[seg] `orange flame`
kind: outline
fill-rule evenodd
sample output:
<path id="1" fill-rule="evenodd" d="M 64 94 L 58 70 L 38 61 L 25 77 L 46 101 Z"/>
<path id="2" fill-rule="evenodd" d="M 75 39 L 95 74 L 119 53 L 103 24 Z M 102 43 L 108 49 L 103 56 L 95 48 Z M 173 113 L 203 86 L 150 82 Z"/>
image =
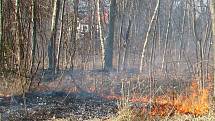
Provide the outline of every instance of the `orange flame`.
<path id="1" fill-rule="evenodd" d="M 162 98 L 164 97 L 159 97 L 155 99 L 155 105 L 150 113 L 153 116 L 157 115 L 161 116 L 165 116 L 171 114 L 171 113 L 188 114 L 197 115 L 195 116 L 207 114 L 209 110 L 208 89 L 198 89 L 198 84 L 196 83 L 192 83 L 190 91 L 190 94 L 186 96 L 181 95 L 177 97 L 174 99 L 168 98 L 170 97 Z"/>
<path id="2" fill-rule="evenodd" d="M 178 96 L 172 97 L 170 95 L 160 96 L 155 97 L 153 101 L 152 102 L 152 106 L 149 113 L 152 116 L 165 116 L 175 114 L 189 114 L 197 116 L 204 115 L 208 113 L 209 109 L 209 101 L 208 96 L 209 94 L 208 89 L 202 89 L 202 90 L 198 88 L 198 84 L 194 82 L 191 84 L 191 88 L 187 90 L 188 92 L 188 94 L 186 96 L 182 94 Z M 149 97 L 144 97 L 140 98 L 132 97 L 132 98 L 128 100 L 131 102 L 138 102 L 145 103 L 143 104 L 149 103 Z M 125 99 L 121 96 L 107 96 L 106 99 L 116 99 L 118 100 Z M 144 112 L 147 111 L 145 107 L 143 110 Z"/>

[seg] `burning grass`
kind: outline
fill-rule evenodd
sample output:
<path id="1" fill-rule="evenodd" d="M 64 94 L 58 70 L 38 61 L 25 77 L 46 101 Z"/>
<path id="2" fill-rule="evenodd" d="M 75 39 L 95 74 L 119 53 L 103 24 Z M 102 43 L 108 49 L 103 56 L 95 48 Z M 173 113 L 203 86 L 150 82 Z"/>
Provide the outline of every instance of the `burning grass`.
<path id="1" fill-rule="evenodd" d="M 213 112 L 210 112 L 206 115 L 200 116 L 196 116 L 196 117 L 192 115 L 184 114 L 176 114 L 172 116 L 167 116 L 163 117 L 155 116 L 151 117 L 147 115 L 148 114 L 142 112 L 139 110 L 132 110 L 128 108 L 125 108 L 120 111 L 118 116 L 116 117 L 114 117 L 106 121 L 213 121 L 215 120 L 215 116 Z"/>
<path id="2" fill-rule="evenodd" d="M 136 98 L 138 97 L 133 97 L 128 100 L 131 103 L 142 103 L 143 105 L 144 106 L 136 107 L 131 107 L 124 112 L 129 113 L 131 120 L 138 121 L 137 117 L 138 117 L 142 120 L 146 120 L 146 118 L 151 117 L 149 118 L 162 117 L 175 117 L 179 115 L 181 116 L 184 115 L 195 117 L 200 117 L 208 115 L 209 111 L 209 93 L 208 89 L 199 89 L 198 83 L 194 82 L 193 82 L 190 87 L 191 88 L 185 89 L 185 93 L 177 94 L 173 91 L 169 91 L 170 93 L 165 95 L 157 96 L 152 99 L 148 97 Z M 112 96 L 108 96 L 107 98 L 124 99 L 126 99 L 122 97 Z M 120 111 L 119 115 L 122 115 L 118 118 L 126 117 L 127 118 L 123 112 L 123 116 Z M 131 118 L 133 117 L 134 119 Z"/>
<path id="3" fill-rule="evenodd" d="M 208 91 L 207 89 L 198 89 L 198 84 L 196 83 L 192 83 L 191 87 L 188 91 L 188 94 L 186 95 L 181 95 L 174 97 L 166 97 L 160 96 L 155 98 L 154 104 L 150 113 L 150 115 L 155 116 L 155 115 L 164 116 L 170 115 L 174 113 L 181 114 L 190 114 L 196 116 L 201 116 L 207 114 L 209 110 L 209 106 Z"/>
<path id="4" fill-rule="evenodd" d="M 148 96 L 140 96 L 141 94 L 145 95 L 149 93 L 147 89 L 144 85 L 149 84 L 146 82 L 140 82 L 143 83 L 139 92 L 135 85 L 138 83 L 130 83 L 132 87 L 127 83 L 130 81 L 122 82 L 124 83 L 117 82 L 118 78 L 114 80 L 113 78 L 104 79 L 110 81 L 105 85 L 100 84 L 101 81 L 94 82 L 86 79 L 88 83 L 84 86 L 83 91 L 90 92 L 83 95 L 79 95 L 76 97 L 71 97 L 66 95 L 62 96 L 69 101 L 64 100 L 64 103 L 59 103 L 58 101 L 51 103 L 45 103 L 55 105 L 54 109 L 50 109 L 50 105 L 40 107 L 42 109 L 36 112 L 42 112 L 43 109 L 45 113 L 54 111 L 54 113 L 48 114 L 46 118 L 52 118 L 56 110 L 60 109 L 61 114 L 57 112 L 56 118 L 63 118 L 75 121 L 74 117 L 69 117 L 69 113 L 74 113 L 80 112 L 80 117 L 88 116 L 86 112 L 90 112 L 89 114 L 91 118 L 96 117 L 98 113 L 91 113 L 92 112 L 102 112 L 98 109 L 108 111 L 107 109 L 114 110 L 110 112 L 111 116 L 117 116 L 108 120 L 109 121 L 134 121 L 157 120 L 161 120 L 165 119 L 172 120 L 176 120 L 180 119 L 185 120 L 215 120 L 214 113 L 209 111 L 209 98 L 208 98 L 210 90 L 206 88 L 201 90 L 196 82 L 192 83 L 189 88 L 182 88 L 186 85 L 191 83 L 182 83 L 182 86 L 177 86 L 179 87 L 172 90 L 168 90 L 166 94 L 162 91 L 163 88 L 166 88 L 169 82 L 161 83 L 160 84 L 161 80 L 155 84 L 160 86 L 163 94 L 155 90 L 157 96 L 152 96 L 151 98 Z M 65 76 L 65 80 L 63 77 L 60 81 L 56 80 L 46 84 L 40 85 L 41 87 L 37 87 L 38 91 L 46 90 L 48 86 L 48 88 L 54 90 L 62 90 L 67 94 L 73 93 L 77 93 L 80 91 L 77 86 L 82 85 L 78 83 L 81 81 L 78 77 L 73 80 Z M 89 96 L 90 93 L 98 95 L 102 99 L 109 101 L 115 105 L 113 108 L 110 104 L 104 105 L 106 101 L 97 102 L 97 98 L 93 96 L 88 97 L 83 101 L 82 97 Z M 127 103 L 128 101 L 129 107 L 124 107 L 119 111 L 115 101 L 111 100 L 115 100 L 122 101 L 122 103 Z M 82 107 L 73 110 L 76 104 Z M 44 102 L 45 101 L 53 100 L 53 97 L 48 100 L 44 97 Z M 103 116 L 98 117 L 102 119 L 108 119 Z M 121 95 L 128 95 L 129 91 L 129 98 Z M 43 116 L 44 114 L 38 113 L 38 116 Z M 55 108 L 57 104 L 61 108 Z M 131 82 L 135 82 L 135 78 L 133 81 L 131 78 Z M 145 92 L 140 92 L 142 88 Z M 133 86 L 135 90 L 127 90 L 129 89 L 133 89 Z M 65 112 L 66 116 L 60 116 L 64 114 Z M 95 79 L 100 79 L 100 76 Z M 96 100 L 91 101 L 91 98 Z M 109 119 L 109 113 L 107 113 L 108 117 Z M 124 79 L 129 81 L 130 79 Z M 36 97 L 31 99 L 37 99 Z M 84 119 L 90 119 L 89 117 Z M 35 105 L 37 104 L 35 101 Z M 85 80 L 85 78 L 82 79 Z"/>

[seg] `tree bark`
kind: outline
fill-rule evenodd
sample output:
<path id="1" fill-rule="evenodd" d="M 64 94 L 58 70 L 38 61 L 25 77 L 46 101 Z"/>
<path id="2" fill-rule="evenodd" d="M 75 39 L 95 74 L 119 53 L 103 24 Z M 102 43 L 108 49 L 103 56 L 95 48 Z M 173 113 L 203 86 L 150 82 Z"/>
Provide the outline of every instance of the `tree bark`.
<path id="1" fill-rule="evenodd" d="M 214 61 L 213 59 L 214 63 L 214 69 L 215 67 L 215 0 L 211 0 L 211 4 L 210 7 L 211 11 L 212 25 L 212 30 L 213 32 L 212 36 L 213 42 L 212 40 L 213 44 L 212 46 L 214 47 L 212 47 L 213 49 L 213 57 Z M 214 74 L 213 73 L 214 78 L 214 89 L 213 96 L 215 96 L 215 71 L 213 72 Z"/>
<path id="2" fill-rule="evenodd" d="M 15 68 L 18 69 L 19 69 L 20 63 L 20 22 L 19 18 L 20 20 L 19 14 L 20 4 L 20 0 L 16 0 L 15 7 L 16 5 L 15 14 L 16 14 L 15 17 L 16 24 L 15 39 L 14 48 L 15 60 L 14 65 L 15 63 Z"/>
<path id="3" fill-rule="evenodd" d="M 2 49 L 3 45 L 3 36 L 2 38 L 3 34 L 3 0 L 0 0 L 0 59 L 1 57 L 0 62 L 0 66 L 3 66 L 3 47 Z"/>
<path id="4" fill-rule="evenodd" d="M 63 24 L 64 19 L 64 15 L 65 3 L 66 0 L 63 0 L 62 7 L 61 19 L 60 32 L 58 43 L 57 52 L 57 57 L 56 55 L 57 59 L 57 66 L 55 67 L 58 67 L 54 70 L 59 70 L 60 69 L 59 65 L 60 59 L 61 49 L 62 43 L 62 39 L 63 35 L 62 37 L 64 26 L 64 22 Z"/>
<path id="5" fill-rule="evenodd" d="M 32 24 L 31 22 L 32 28 L 31 26 L 32 30 L 32 35 L 31 36 L 32 46 L 31 44 L 32 48 L 32 53 L 31 51 L 32 56 L 31 54 L 32 58 L 31 71 L 33 71 L 34 67 L 36 52 L 36 46 L 37 40 L 36 36 L 37 38 L 36 33 L 36 28 L 37 30 L 36 23 L 36 0 L 32 0 L 32 21 L 31 19 Z"/>
<path id="6" fill-rule="evenodd" d="M 53 13 L 52 18 L 51 33 L 51 36 L 49 42 L 48 52 L 49 62 L 49 69 L 51 69 L 55 74 L 56 58 L 55 50 L 56 48 L 56 42 L 57 26 L 59 17 L 60 5 L 60 0 L 55 0 L 54 3 Z"/>
<path id="7" fill-rule="evenodd" d="M 143 47 L 142 54 L 140 62 L 140 69 L 139 67 L 140 74 L 142 72 L 143 68 L 143 62 L 145 55 L 146 47 L 148 43 L 149 35 L 151 31 L 151 29 L 153 25 L 154 22 L 158 20 L 155 20 L 156 16 L 156 15 L 158 12 L 158 11 L 160 4 L 160 0 L 158 0 L 157 3 L 156 7 L 155 8 L 154 12 L 149 25 L 145 40 Z"/>
<path id="8" fill-rule="evenodd" d="M 166 59 L 167 57 L 166 56 L 167 52 L 167 48 L 169 41 L 169 37 L 171 25 L 172 11 L 172 9 L 174 1 L 171 1 L 170 9 L 169 12 L 169 16 L 168 20 L 167 29 L 165 37 L 165 44 L 164 51 L 162 59 L 162 62 L 161 69 L 164 70 L 166 75 L 167 71 L 167 65 L 168 64 L 164 64 L 166 60 L 168 59 Z M 164 65 L 165 65 L 165 71 L 164 69 Z"/>
<path id="9" fill-rule="evenodd" d="M 122 70 L 125 71 L 127 64 L 128 54 L 130 43 L 130 38 L 129 40 L 131 25 L 131 20 L 129 20 L 129 23 L 127 31 L 125 37 L 124 50 L 122 64 L 123 67 Z"/>
<path id="10" fill-rule="evenodd" d="M 105 56 L 104 42 L 103 34 L 101 22 L 103 21 L 101 21 L 100 6 L 100 0 L 96 0 L 96 5 L 97 17 L 99 32 L 99 37 L 101 45 L 101 56 L 102 68 L 104 68 L 104 54 Z"/>
<path id="11" fill-rule="evenodd" d="M 72 43 L 71 47 L 73 47 L 70 51 L 70 62 L 71 60 L 70 68 L 73 69 L 74 67 L 74 62 L 77 46 L 76 48 L 77 44 L 76 42 L 77 36 L 76 37 L 77 32 L 78 20 L 78 12 L 79 0 L 75 0 L 74 3 L 74 8 L 73 6 L 74 10 L 74 15 L 72 27 L 71 40 L 71 45 Z"/>
<path id="12" fill-rule="evenodd" d="M 116 0 L 111 0 L 110 9 L 110 14 L 109 27 L 108 36 L 106 40 L 105 56 L 104 68 L 105 70 L 109 70 L 113 68 L 113 50 L 114 34 L 114 28 L 116 13 Z"/>

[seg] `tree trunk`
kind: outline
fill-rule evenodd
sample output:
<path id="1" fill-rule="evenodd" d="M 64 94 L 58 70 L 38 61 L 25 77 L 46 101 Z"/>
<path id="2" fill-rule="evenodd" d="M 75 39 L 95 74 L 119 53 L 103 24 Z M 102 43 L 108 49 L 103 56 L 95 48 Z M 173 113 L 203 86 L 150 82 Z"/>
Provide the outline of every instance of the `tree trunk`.
<path id="1" fill-rule="evenodd" d="M 130 40 L 129 40 L 131 25 L 131 20 L 129 20 L 129 23 L 127 31 L 125 37 L 124 50 L 122 64 L 123 67 L 122 70 L 125 71 L 127 64 L 128 52 L 130 44 Z"/>
<path id="2" fill-rule="evenodd" d="M 157 4 L 155 8 L 154 12 L 149 25 L 145 40 L 143 47 L 141 59 L 140 64 L 140 70 L 139 68 L 140 72 L 141 73 L 143 69 L 143 59 L 144 61 L 146 47 L 148 43 L 149 35 L 151 31 L 152 26 L 154 22 L 158 20 L 155 20 L 156 16 L 156 14 L 159 15 L 157 14 L 160 4 L 160 0 L 158 0 L 157 3 Z"/>
<path id="3" fill-rule="evenodd" d="M 61 19 L 60 32 L 58 44 L 57 51 L 57 57 L 56 55 L 57 59 L 57 66 L 55 67 L 58 67 L 54 70 L 59 70 L 60 66 L 59 68 L 60 57 L 61 51 L 62 42 L 62 38 L 63 36 L 62 35 L 64 27 L 63 25 L 64 23 L 63 24 L 64 19 L 64 15 L 65 3 L 66 0 L 63 0 L 62 7 Z"/>
<path id="4" fill-rule="evenodd" d="M 215 0 L 211 0 L 211 7 L 210 5 L 211 11 L 212 25 L 212 29 L 213 33 L 212 37 L 213 41 L 213 57 L 214 61 L 213 59 L 214 63 L 214 69 L 215 67 Z M 215 70 L 214 72 L 214 76 L 213 74 L 214 78 L 214 89 L 213 96 L 215 96 Z"/>
<path id="5" fill-rule="evenodd" d="M 75 0 L 74 3 L 74 8 L 73 6 L 74 10 L 74 15 L 72 27 L 71 40 L 71 45 L 72 43 L 71 47 L 72 49 L 70 51 L 70 62 L 71 60 L 70 68 L 73 69 L 74 67 L 74 60 L 76 52 L 76 48 L 77 50 L 76 45 L 77 47 L 76 43 L 77 35 L 76 37 L 77 32 L 78 20 L 78 12 L 79 0 Z"/>
<path id="6" fill-rule="evenodd" d="M 109 27 L 108 36 L 106 40 L 105 56 L 104 68 L 105 70 L 109 70 L 113 68 L 113 50 L 114 34 L 114 28 L 116 13 L 116 0 L 111 0 L 110 9 L 110 14 Z"/>
<path id="7" fill-rule="evenodd" d="M 32 48 L 32 53 L 31 51 L 32 56 L 31 54 L 32 58 L 31 71 L 33 71 L 34 67 L 36 52 L 36 45 L 37 41 L 36 34 L 36 28 L 37 30 L 36 25 L 36 0 L 32 0 L 32 22 L 31 20 L 32 24 L 31 22 L 32 28 L 31 26 L 32 30 L 31 40 L 32 42 L 31 41 L 32 46 L 31 44 Z"/>
<path id="8" fill-rule="evenodd" d="M 16 5 L 15 14 L 16 14 L 15 17 L 16 24 L 15 39 L 14 48 L 15 60 L 14 65 L 15 63 L 15 68 L 18 69 L 19 69 L 20 63 L 20 20 L 19 20 L 20 18 L 19 13 L 20 5 L 20 1 L 18 0 L 16 0 L 15 7 Z"/>
<path id="9" fill-rule="evenodd" d="M 100 10 L 100 0 L 96 0 L 96 5 L 97 17 L 99 32 L 99 37 L 101 45 L 101 54 L 102 68 L 104 68 L 104 57 L 105 53 L 104 44 L 104 40 L 103 35 L 101 21 L 102 23 L 101 19 Z"/>
<path id="10" fill-rule="evenodd" d="M 119 34 L 120 33 L 119 37 L 118 46 L 118 54 L 117 67 L 117 69 L 118 73 L 121 69 L 120 66 L 121 68 L 121 49 L 122 43 L 123 29 L 124 21 L 124 17 L 123 15 L 121 22 L 122 20 L 120 30 Z"/>
<path id="11" fill-rule="evenodd" d="M 167 56 L 166 58 L 167 51 L 167 47 L 169 42 L 169 37 L 171 25 L 172 11 L 172 9 L 174 1 L 172 1 L 170 7 L 169 12 L 169 16 L 168 20 L 167 29 L 165 37 L 165 44 L 164 51 L 162 59 L 162 62 L 161 69 L 164 70 L 165 74 L 167 73 L 167 64 L 165 64 L 165 62 L 167 59 L 166 60 Z"/>
<path id="12" fill-rule="evenodd" d="M 49 64 L 49 69 L 51 69 L 55 74 L 56 58 L 55 50 L 56 48 L 56 41 L 57 27 L 59 15 L 60 7 L 60 0 L 55 0 L 54 3 L 53 13 L 52 18 L 51 33 L 51 37 L 50 38 L 48 50 Z"/>
<path id="13" fill-rule="evenodd" d="M 198 76 L 200 76 L 199 84 L 199 88 L 202 89 L 204 88 L 204 79 L 203 74 L 204 76 L 203 71 L 203 53 L 202 42 L 202 38 L 200 38 L 198 34 L 199 34 L 197 30 L 197 19 L 196 15 L 197 17 L 196 13 L 197 13 L 195 2 L 196 1 L 192 0 L 193 7 L 192 11 L 193 9 L 192 13 L 193 11 L 193 19 L 192 24 L 193 22 L 192 26 L 193 24 L 192 30 L 193 28 L 193 34 L 196 46 L 196 55 L 197 63 L 196 61 L 197 65 L 196 63 L 197 67 L 197 72 Z"/>
<path id="14" fill-rule="evenodd" d="M 3 0 L 0 0 L 0 59 L 1 57 L 0 62 L 0 66 L 3 66 L 3 48 L 2 50 L 3 44 L 3 40 L 2 35 L 3 37 Z"/>
<path id="15" fill-rule="evenodd" d="M 183 54 L 185 50 L 184 49 L 184 39 L 183 41 L 184 37 L 185 26 L 186 22 L 185 24 L 187 17 L 186 19 L 187 13 L 186 15 L 187 11 L 186 13 L 187 4 L 187 1 L 186 1 L 183 6 L 186 8 L 183 10 L 183 19 L 182 20 L 183 22 L 181 26 L 180 37 L 179 41 L 180 39 L 180 46 L 178 58 L 179 62 L 177 63 L 178 67 L 178 71 L 180 67 L 180 63 L 182 59 L 182 54 Z"/>

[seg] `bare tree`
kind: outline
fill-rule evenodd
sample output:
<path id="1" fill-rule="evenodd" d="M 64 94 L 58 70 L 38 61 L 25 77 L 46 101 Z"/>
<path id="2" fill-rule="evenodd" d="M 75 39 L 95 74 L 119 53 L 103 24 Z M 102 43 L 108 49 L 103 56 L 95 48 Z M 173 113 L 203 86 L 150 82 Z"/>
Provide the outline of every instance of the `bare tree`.
<path id="1" fill-rule="evenodd" d="M 73 69 L 74 67 L 74 62 L 77 49 L 77 41 L 76 43 L 77 39 L 77 33 L 78 29 L 77 31 L 78 23 L 78 17 L 79 13 L 78 12 L 79 0 L 74 0 L 74 7 L 73 5 L 74 12 L 74 16 L 72 21 L 72 25 L 71 29 L 72 27 L 70 38 L 70 43 L 71 45 L 70 50 L 69 54 L 70 52 L 70 63 L 71 61 L 70 65 L 70 68 Z"/>
<path id="2" fill-rule="evenodd" d="M 210 6 L 211 12 L 212 24 L 213 38 L 213 52 L 214 66 L 215 68 L 215 0 L 211 0 L 211 5 Z M 213 96 L 215 96 L 215 83 L 214 85 L 214 89 Z M 213 68 L 214 73 L 213 77 L 214 75 L 214 84 L 215 82 L 215 72 Z"/>
<path id="3" fill-rule="evenodd" d="M 148 30 L 146 34 L 146 35 L 143 47 L 142 53 L 141 56 L 142 54 L 140 62 L 140 69 L 139 67 L 140 74 L 142 72 L 143 68 L 143 63 L 145 55 L 146 48 L 149 40 L 149 36 L 153 25 L 157 20 L 155 19 L 159 9 L 160 4 L 160 0 L 158 0 L 157 3 L 156 7 L 155 8 L 154 12 L 149 25 Z"/>
<path id="4" fill-rule="evenodd" d="M 19 68 L 20 64 L 20 38 L 21 40 L 20 33 L 21 30 L 20 25 L 20 12 L 19 14 L 20 8 L 20 0 L 16 0 L 15 7 L 16 5 L 15 14 L 16 27 L 15 36 L 16 37 L 15 40 L 14 46 L 15 50 L 14 48 L 15 52 L 14 50 L 15 58 L 15 64 L 17 67 L 15 68 Z"/>
<path id="5" fill-rule="evenodd" d="M 3 0 L 0 0 L 0 58 L 3 58 L 3 48 L 2 50 L 3 44 L 3 39 L 2 41 L 3 37 Z M 3 66 L 3 59 L 0 59 L 0 66 Z"/>
<path id="6" fill-rule="evenodd" d="M 53 70 L 54 74 L 55 73 L 56 59 L 55 48 L 56 50 L 56 42 L 57 30 L 57 26 L 59 17 L 60 7 L 60 0 L 55 0 L 54 3 L 53 13 L 52 17 L 51 32 L 51 36 L 49 42 L 48 54 L 49 58 L 49 68 Z"/>
<path id="7" fill-rule="evenodd" d="M 101 45 L 101 56 L 102 64 L 102 68 L 104 68 L 104 56 L 105 54 L 104 41 L 102 28 L 102 24 L 100 10 L 100 0 L 96 0 L 96 4 L 97 18 L 98 23 L 99 37 Z"/>
<path id="8" fill-rule="evenodd" d="M 32 62 L 31 67 L 32 65 L 31 69 L 34 69 L 35 58 L 36 54 L 36 49 L 37 37 L 36 32 L 37 28 L 36 25 L 37 27 L 36 22 L 36 4 L 37 4 L 36 0 L 32 0 L 32 17 L 31 21 L 32 23 L 31 24 L 32 28 L 31 26 L 32 30 L 32 36 L 31 34 L 32 38 L 31 39 L 32 43 L 32 47 L 31 45 L 32 49 L 32 53 L 30 54 L 32 57 Z"/>
<path id="9" fill-rule="evenodd" d="M 173 3 L 174 5 L 174 0 L 172 0 L 171 3 L 169 12 L 169 16 L 168 20 L 167 29 L 165 37 L 165 44 L 163 56 L 162 61 L 161 69 L 165 71 L 165 72 L 166 74 L 167 72 L 167 64 L 165 64 L 165 70 L 164 69 L 164 64 L 167 57 L 166 58 L 168 43 L 169 45 L 169 38 L 171 26 L 172 11 Z"/>
<path id="10" fill-rule="evenodd" d="M 129 20 L 129 22 L 128 26 L 125 36 L 124 40 L 125 38 L 124 43 L 124 50 L 122 63 L 123 67 L 122 70 L 125 70 L 126 64 L 127 64 L 128 54 L 130 43 L 130 38 L 129 40 L 131 25 L 131 20 Z"/>
<path id="11" fill-rule="evenodd" d="M 57 65 L 55 70 L 59 70 L 60 66 L 59 68 L 60 65 L 59 64 L 60 60 L 61 48 L 63 42 L 62 41 L 63 36 L 62 33 L 63 35 L 64 23 L 64 18 L 65 4 L 66 0 L 63 0 L 62 5 L 61 9 L 62 7 L 61 14 L 61 19 L 60 30 L 59 34 L 60 33 L 57 46 L 57 51 L 56 58 L 57 56 L 56 60 L 57 59 L 56 63 L 57 61 Z"/>
<path id="12" fill-rule="evenodd" d="M 116 14 L 116 6 L 117 8 L 116 0 L 111 0 L 110 11 L 110 18 L 109 23 L 108 36 L 106 40 L 105 55 L 105 60 L 104 58 L 105 62 L 104 67 L 106 70 L 112 69 L 113 65 L 113 50 L 114 34 L 114 29 Z"/>

